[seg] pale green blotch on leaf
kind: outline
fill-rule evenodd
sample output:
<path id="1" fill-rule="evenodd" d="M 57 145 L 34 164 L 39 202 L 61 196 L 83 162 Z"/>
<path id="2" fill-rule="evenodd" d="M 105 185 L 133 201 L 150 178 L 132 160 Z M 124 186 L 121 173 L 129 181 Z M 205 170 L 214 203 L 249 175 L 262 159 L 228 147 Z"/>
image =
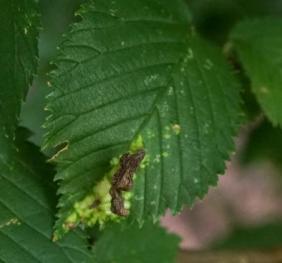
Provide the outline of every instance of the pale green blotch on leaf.
<path id="1" fill-rule="evenodd" d="M 55 241 L 59 239 L 65 234 L 78 226 L 87 227 L 92 227 L 97 224 L 102 228 L 104 227 L 107 222 L 112 221 L 118 222 L 122 218 L 111 212 L 111 198 L 110 191 L 112 178 L 119 168 L 120 166 L 119 161 L 121 156 L 117 156 L 119 157 L 115 157 L 110 161 L 111 169 L 103 178 L 103 179 L 94 186 L 92 192 L 86 196 L 83 200 L 75 203 L 72 211 L 63 224 L 62 229 L 56 230 L 54 234 L 53 239 Z M 130 153 L 134 153 L 139 150 L 144 148 L 142 136 L 139 136 L 131 143 L 129 151 Z M 124 207 L 127 209 L 130 209 L 130 200 L 132 197 L 132 192 L 123 192 Z M 140 165 L 141 169 L 148 165 L 148 159 L 147 160 L 146 156 Z"/>

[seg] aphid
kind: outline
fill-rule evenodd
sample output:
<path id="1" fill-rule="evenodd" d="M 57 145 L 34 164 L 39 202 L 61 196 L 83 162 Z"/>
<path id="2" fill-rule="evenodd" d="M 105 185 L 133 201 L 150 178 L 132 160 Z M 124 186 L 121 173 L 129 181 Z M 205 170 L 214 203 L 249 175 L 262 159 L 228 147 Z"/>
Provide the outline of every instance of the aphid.
<path id="1" fill-rule="evenodd" d="M 133 176 L 138 167 L 144 158 L 145 152 L 142 148 L 133 154 L 128 153 L 124 154 L 120 159 L 120 167 L 114 175 L 112 180 L 112 184 L 110 192 L 112 199 L 111 204 L 111 208 L 112 212 L 118 215 L 123 216 L 127 216 L 129 211 L 124 208 L 124 201 L 122 197 L 122 191 L 128 191 L 132 188 L 133 184 Z"/>

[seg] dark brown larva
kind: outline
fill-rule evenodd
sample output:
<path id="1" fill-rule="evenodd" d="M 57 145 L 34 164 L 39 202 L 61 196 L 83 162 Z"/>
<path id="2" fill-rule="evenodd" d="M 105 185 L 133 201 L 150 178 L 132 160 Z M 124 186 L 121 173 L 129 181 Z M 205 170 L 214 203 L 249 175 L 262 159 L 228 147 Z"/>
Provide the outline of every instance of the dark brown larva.
<path id="1" fill-rule="evenodd" d="M 121 191 L 119 191 L 115 189 L 111 188 L 111 189 L 110 193 L 112 198 L 111 203 L 111 211 L 115 214 L 119 215 L 120 216 L 128 216 L 129 213 L 127 209 L 125 209 L 124 204 L 124 200 L 123 200 Z"/>
<path id="2" fill-rule="evenodd" d="M 122 191 L 128 191 L 132 188 L 133 184 L 133 176 L 135 172 L 144 158 L 145 152 L 142 148 L 133 154 L 128 153 L 124 154 L 120 159 L 120 167 L 114 175 L 112 181 L 110 192 L 112 198 L 111 203 L 111 209 L 113 213 L 122 216 L 127 216 L 129 212 L 124 207 L 124 201 L 122 197 Z"/>

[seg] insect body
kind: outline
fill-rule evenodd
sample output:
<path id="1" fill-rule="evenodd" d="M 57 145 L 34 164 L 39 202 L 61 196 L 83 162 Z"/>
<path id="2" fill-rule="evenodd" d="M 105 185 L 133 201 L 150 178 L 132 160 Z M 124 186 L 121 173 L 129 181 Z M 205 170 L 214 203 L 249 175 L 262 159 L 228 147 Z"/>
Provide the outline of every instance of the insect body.
<path id="1" fill-rule="evenodd" d="M 111 188 L 110 193 L 112 198 L 111 203 L 111 211 L 115 214 L 119 215 L 120 216 L 128 216 L 129 213 L 127 209 L 125 209 L 124 204 L 124 200 L 123 200 L 121 191 L 117 190 L 113 188 Z"/>
<path id="2" fill-rule="evenodd" d="M 124 201 L 122 197 L 122 191 L 128 191 L 132 188 L 133 184 L 133 176 L 138 167 L 144 158 L 145 152 L 142 148 L 135 153 L 132 154 L 128 153 L 124 154 L 120 159 L 120 167 L 114 175 L 112 181 L 112 185 L 110 190 L 110 194 L 112 198 L 111 204 L 111 208 L 112 212 L 118 215 L 123 216 L 127 216 L 129 212 L 124 207 Z"/>

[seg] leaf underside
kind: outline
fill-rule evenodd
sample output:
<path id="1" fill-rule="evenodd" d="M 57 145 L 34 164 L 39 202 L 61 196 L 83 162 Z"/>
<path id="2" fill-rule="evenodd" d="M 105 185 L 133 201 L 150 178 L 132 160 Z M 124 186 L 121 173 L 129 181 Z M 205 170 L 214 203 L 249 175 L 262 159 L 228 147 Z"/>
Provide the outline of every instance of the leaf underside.
<path id="1" fill-rule="evenodd" d="M 51 74 L 51 83 L 54 91 L 49 95 L 47 108 L 51 113 L 45 125 L 49 131 L 46 135 L 45 147 L 54 147 L 66 142 L 67 146 L 54 157 L 58 165 L 56 179 L 60 181 L 60 194 L 58 227 L 62 225 L 74 203 L 84 197 L 109 169 L 111 159 L 127 151 L 132 141 L 138 136 L 142 136 L 149 165 L 138 172 L 135 182 L 131 211 L 132 219 L 141 221 L 147 218 L 157 219 L 167 208 L 171 208 L 174 212 L 179 211 L 184 204 L 193 204 L 196 197 L 203 197 L 207 192 L 209 186 L 217 183 L 217 174 L 224 172 L 225 163 L 234 147 L 233 138 L 240 119 L 239 92 L 237 83 L 219 51 L 194 34 L 190 33 L 188 19 L 183 19 L 183 8 L 179 17 L 166 0 L 128 0 L 108 1 L 98 0 L 85 5 L 80 11 L 81 21 L 73 25 L 60 47 L 60 52 L 55 63 L 58 69 Z"/>
<path id="2" fill-rule="evenodd" d="M 275 125 L 282 125 L 282 109 L 281 105 L 282 99 L 282 87 L 281 89 L 282 78 L 282 18 L 267 18 L 252 20 L 246 20 L 238 24 L 231 35 L 231 39 L 242 63 L 247 73 L 251 80 L 252 89 L 266 115 Z"/>

